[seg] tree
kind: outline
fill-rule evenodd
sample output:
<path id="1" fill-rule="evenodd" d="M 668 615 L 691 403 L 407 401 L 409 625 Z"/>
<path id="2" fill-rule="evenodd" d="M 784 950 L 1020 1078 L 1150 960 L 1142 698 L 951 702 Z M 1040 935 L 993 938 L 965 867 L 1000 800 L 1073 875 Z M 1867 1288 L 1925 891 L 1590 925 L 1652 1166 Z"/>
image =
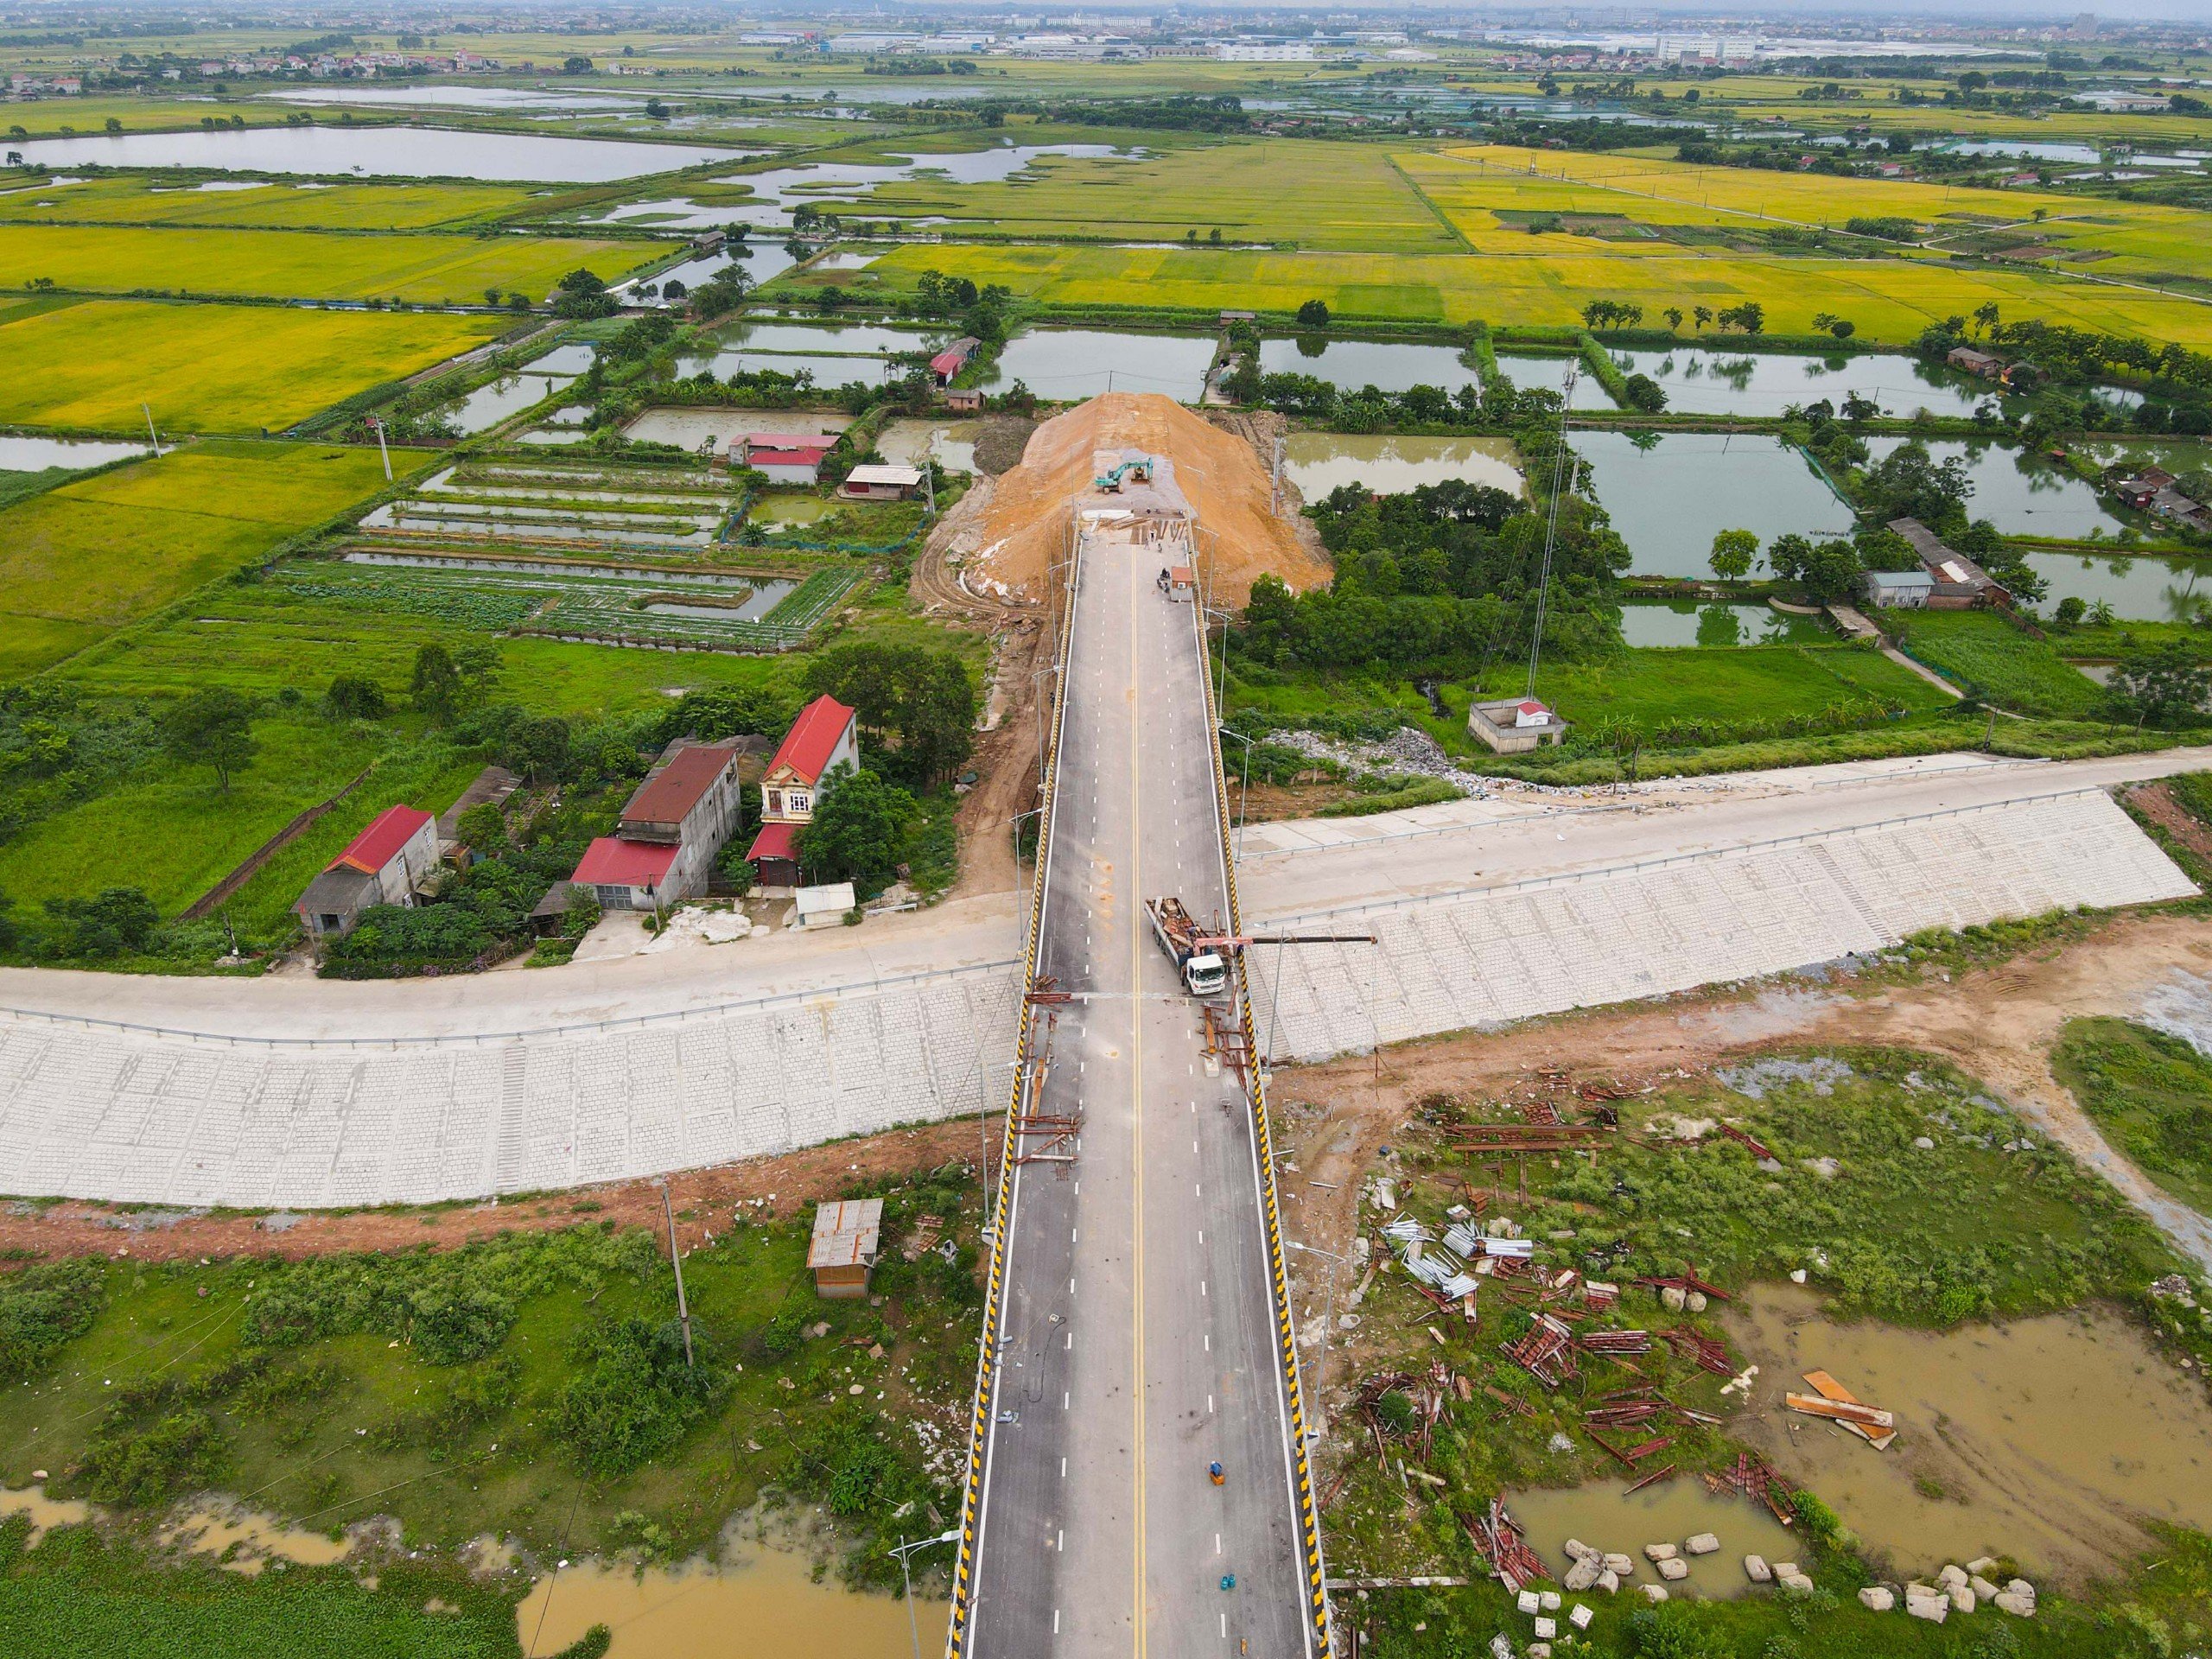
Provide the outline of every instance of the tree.
<path id="1" fill-rule="evenodd" d="M 580 55 L 570 55 L 564 58 L 562 73 L 571 75 L 592 73 L 594 67 L 590 57 Z"/>
<path id="2" fill-rule="evenodd" d="M 1747 335 L 1756 335 L 1763 332 L 1764 319 L 1763 304 L 1754 301 L 1747 301 L 1738 305 L 1719 310 L 1717 319 L 1723 328 L 1738 327 Z"/>
<path id="3" fill-rule="evenodd" d="M 1971 315 L 1975 334 L 1986 336 L 1993 334 L 1999 325 L 2000 315 L 1999 308 L 1995 302 L 1986 302 L 1974 308 Z"/>
<path id="4" fill-rule="evenodd" d="M 1300 327 L 1324 328 L 1328 326 L 1331 317 L 1330 308 L 1320 299 L 1309 299 L 1300 305 L 1296 313 L 1296 321 Z"/>
<path id="5" fill-rule="evenodd" d="M 1801 585 L 1808 598 L 1816 604 L 1831 603 L 1848 596 L 1863 567 L 1858 553 L 1849 541 L 1830 540 L 1815 543 L 1800 535 L 1789 534 L 1777 537 L 1768 547 L 1768 563 L 1777 576 Z"/>
<path id="6" fill-rule="evenodd" d="M 472 805 L 461 812 L 456 824 L 458 840 L 474 852 L 486 857 L 504 849 L 508 842 L 505 816 L 499 805 L 486 800 Z"/>
<path id="7" fill-rule="evenodd" d="M 570 734 L 567 721 L 555 716 L 521 719 L 511 727 L 501 747 L 502 760 L 508 766 L 534 781 L 543 781 L 559 776 L 566 768 L 570 756 Z"/>
<path id="8" fill-rule="evenodd" d="M 1747 575 L 1756 562 L 1758 551 L 1758 542 L 1754 531 L 1740 529 L 1724 529 L 1713 537 L 1709 563 L 1716 575 L 1723 580 L 1740 581 Z"/>
<path id="9" fill-rule="evenodd" d="M 410 691 L 416 709 L 439 724 L 450 720 L 459 710 L 462 688 L 461 677 L 451 654 L 442 645 L 431 642 L 420 647 L 414 661 Z"/>
<path id="10" fill-rule="evenodd" d="M 1630 408 L 1643 412 L 1655 413 L 1663 411 L 1667 402 L 1666 391 L 1648 375 L 1638 372 L 1625 377 L 1623 387 L 1624 400 Z"/>
<path id="11" fill-rule="evenodd" d="M 829 695 L 855 709 L 864 741 L 886 751 L 881 764 L 904 779 L 918 785 L 936 784 L 967 757 L 972 747 L 976 694 L 965 666 L 954 654 L 920 645 L 857 643 L 824 652 L 810 666 L 806 682 L 810 693 Z"/>
<path id="12" fill-rule="evenodd" d="M 1695 330 L 1700 332 L 1713 320 L 1714 314 L 1711 308 L 1702 304 L 1694 307 L 1692 315 Z"/>
<path id="13" fill-rule="evenodd" d="M 77 957 L 108 957 L 145 951 L 151 944 L 159 922 L 158 912 L 142 888 L 113 887 L 85 899 L 58 898 L 44 900 L 43 909 L 64 930 L 50 941 L 58 954 Z"/>
<path id="14" fill-rule="evenodd" d="M 1669 307 L 1663 311 L 1662 315 L 1668 324 L 1670 332 L 1678 332 L 1686 315 L 1680 307 Z"/>
<path id="15" fill-rule="evenodd" d="M 2138 724 L 2166 727 L 2196 723 L 2202 719 L 2208 696 L 2212 696 L 2212 669 L 2197 659 L 2190 643 L 2177 639 L 2124 658 L 2115 665 L 2108 688 L 2116 711 Z"/>
<path id="16" fill-rule="evenodd" d="M 246 696 L 227 687 L 208 687 L 192 693 L 165 712 L 160 722 L 164 749 L 180 765 L 208 764 L 214 769 L 222 791 L 228 792 L 232 774 L 250 763 L 257 751 L 251 728 L 253 704 Z"/>
<path id="17" fill-rule="evenodd" d="M 564 275 L 556 285 L 553 309 L 557 316 L 570 319 L 589 319 L 610 315 L 617 308 L 614 301 L 608 296 L 605 282 L 587 268 L 579 267 Z"/>
<path id="18" fill-rule="evenodd" d="M 388 701 L 380 687 L 363 676 L 340 674 L 334 677 L 324 696 L 325 708 L 335 717 L 345 719 L 378 719 L 388 712 Z"/>
<path id="19" fill-rule="evenodd" d="M 798 849 L 804 868 L 815 879 L 887 881 L 902 859 L 908 832 L 918 810 L 912 795 L 869 769 L 853 772 L 842 763 L 823 782 L 811 820 L 798 830 Z"/>
<path id="20" fill-rule="evenodd" d="M 2056 608 L 2055 620 L 2061 627 L 2071 630 L 2082 623 L 2087 613 L 2087 604 L 2079 595 L 2069 595 L 2060 601 Z"/>

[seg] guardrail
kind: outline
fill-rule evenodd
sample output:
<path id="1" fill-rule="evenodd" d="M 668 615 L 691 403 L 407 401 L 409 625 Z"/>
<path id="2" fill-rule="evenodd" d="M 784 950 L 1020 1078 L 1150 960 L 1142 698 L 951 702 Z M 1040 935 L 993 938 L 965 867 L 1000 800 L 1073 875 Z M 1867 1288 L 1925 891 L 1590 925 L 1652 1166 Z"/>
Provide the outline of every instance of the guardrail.
<path id="1" fill-rule="evenodd" d="M 1026 996 L 1035 978 L 1045 906 L 1058 787 L 1057 760 L 1064 727 L 1077 592 L 1081 580 L 1083 548 L 1079 538 L 1072 558 L 1066 605 L 1062 624 L 1049 746 L 1044 757 L 1046 785 L 1039 812 L 1040 826 L 1034 865 L 1030 923 L 1023 961 L 1022 996 L 1011 1089 L 1001 1151 L 1001 1168 L 996 1187 L 967 1473 L 963 1486 L 950 1612 L 945 1649 L 946 1659 L 966 1659 L 973 1633 L 972 1619 L 980 1536 L 981 1507 L 988 1445 L 998 1380 L 998 1348 L 1011 1230 L 1008 1220 L 1017 1160 L 1016 1126 L 1023 1096 L 1029 1085 L 1029 1059 L 1033 1011 Z"/>
<path id="2" fill-rule="evenodd" d="M 817 1003 L 824 999 L 885 990 L 925 982 L 950 982 L 1002 974 L 1018 965 L 1013 958 L 858 980 L 683 1009 L 608 1020 L 472 1033 L 420 1037 L 301 1038 L 222 1033 L 35 1009 L 0 1007 L 0 1019 L 35 1021 L 63 1027 L 214 1044 L 225 1046 L 290 1051 L 328 1049 L 341 1052 L 477 1047 L 577 1034 L 602 1034 Z"/>
<path id="3" fill-rule="evenodd" d="M 1273 1304 L 1277 1325 L 1277 1352 L 1293 1444 L 1290 1449 L 1292 1483 L 1309 1600 L 1307 1610 L 1312 1654 L 1323 1656 L 1332 1654 L 1331 1611 L 1319 1529 L 1319 1505 L 1314 1491 L 1263 1077 L 1248 979 L 1240 957 L 1236 983 L 1238 1016 L 1249 1062 L 1248 1099 L 1252 1119 Z M 1219 726 L 1205 635 L 1205 608 L 1202 603 L 1192 607 L 1199 669 L 1207 716 L 1207 751 L 1215 797 L 1230 935 L 1243 933 Z"/>

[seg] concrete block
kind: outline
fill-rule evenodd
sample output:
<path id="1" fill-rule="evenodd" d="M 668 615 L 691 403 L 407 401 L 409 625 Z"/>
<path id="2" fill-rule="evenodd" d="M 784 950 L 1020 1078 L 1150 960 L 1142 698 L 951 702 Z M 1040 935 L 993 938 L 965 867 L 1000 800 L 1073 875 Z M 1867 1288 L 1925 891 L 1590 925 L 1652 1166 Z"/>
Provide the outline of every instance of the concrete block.
<path id="1" fill-rule="evenodd" d="M 1556 1613 L 1562 1605 L 1562 1598 L 1559 1592 L 1547 1590 L 1539 1592 L 1540 1607 L 1544 1613 Z"/>
<path id="2" fill-rule="evenodd" d="M 1979 1600 L 1991 1600 L 1999 1592 L 1999 1586 L 1985 1577 L 1976 1574 L 1969 1580 L 1968 1586 Z"/>
<path id="3" fill-rule="evenodd" d="M 1941 1569 L 1936 1576 L 1938 1585 L 1947 1590 L 1965 1586 L 1968 1581 L 1968 1575 L 1964 1570 L 1955 1565 L 1947 1565 Z"/>
<path id="4" fill-rule="evenodd" d="M 1656 1562 L 1656 1567 L 1662 1578 L 1669 1581 L 1678 1581 L 1687 1579 L 1689 1573 L 1688 1562 L 1677 1557 L 1669 1557 Z"/>
<path id="5" fill-rule="evenodd" d="M 1949 1587 L 1948 1597 L 1955 1611 L 1962 1613 L 1971 1613 L 1976 1610 L 1977 1599 L 1974 1592 L 1968 1586 L 1961 1585 Z"/>
<path id="6" fill-rule="evenodd" d="M 1603 1590 L 1610 1594 L 1617 1592 L 1622 1582 L 1621 1577 L 1609 1567 L 1599 1573 L 1593 1587 Z"/>
<path id="7" fill-rule="evenodd" d="M 1572 1560 L 1579 1560 L 1593 1557 L 1602 1560 L 1602 1554 L 1578 1539 L 1569 1538 L 1563 1545 L 1564 1553 Z"/>
<path id="8" fill-rule="evenodd" d="M 1765 1584 L 1772 1581 L 1773 1573 L 1763 1557 L 1757 1554 L 1746 1554 L 1743 1559 L 1743 1565 L 1747 1579 L 1754 1584 Z"/>
<path id="9" fill-rule="evenodd" d="M 1945 1621 L 1950 1611 L 1950 1604 L 1946 1597 L 1919 1597 L 1908 1595 L 1905 1605 L 1908 1615 L 1940 1624 Z"/>
<path id="10" fill-rule="evenodd" d="M 1669 1286 L 1662 1287 L 1660 1294 L 1663 1306 L 1670 1311 L 1683 1311 L 1687 1299 L 1685 1291 L 1679 1287 Z"/>
<path id="11" fill-rule="evenodd" d="M 1603 1560 L 1605 1567 L 1621 1578 L 1625 1579 L 1633 1573 L 1636 1569 L 1636 1564 L 1632 1557 L 1624 1553 L 1613 1552 L 1605 1554 Z"/>
<path id="12" fill-rule="evenodd" d="M 1969 1561 L 1966 1564 L 1966 1570 L 1969 1576 L 1986 1576 L 1993 1571 L 1997 1563 L 1995 1559 L 1986 1555 Z"/>
<path id="13" fill-rule="evenodd" d="M 2031 1596 L 2024 1596 L 2005 1589 L 1992 1599 L 1994 1606 L 2015 1618 L 2031 1618 L 2036 1610 L 2034 1599 Z"/>
<path id="14" fill-rule="evenodd" d="M 1675 1559 L 1680 1553 L 1676 1545 L 1670 1542 L 1648 1543 L 1643 1548 L 1643 1553 L 1648 1559 L 1655 1563 Z"/>
<path id="15" fill-rule="evenodd" d="M 2034 1586 L 2027 1580 L 2018 1577 L 2007 1581 L 2004 1587 L 2011 1593 L 2032 1599 L 2036 1593 Z"/>
<path id="16" fill-rule="evenodd" d="M 1777 1582 L 1784 1592 L 1793 1595 L 1808 1596 L 1814 1592 L 1815 1586 L 1809 1576 L 1800 1572 L 1785 1575 L 1777 1575 Z"/>
<path id="17" fill-rule="evenodd" d="M 1694 1556 L 1717 1553 L 1720 1547 L 1717 1535 L 1710 1531 L 1692 1536 L 1684 1542 L 1683 1550 L 1688 1554 Z"/>
<path id="18" fill-rule="evenodd" d="M 1534 1623 L 1535 1635 L 1541 1640 L 1550 1640 L 1557 1636 L 1557 1621 L 1548 1617 L 1538 1617 Z"/>
<path id="19" fill-rule="evenodd" d="M 1510 1638 L 1503 1633 L 1494 1634 L 1490 1643 L 1490 1649 L 1493 1659 L 1514 1659 L 1515 1651 Z"/>
<path id="20" fill-rule="evenodd" d="M 1895 1592 L 1886 1586 L 1875 1585 L 1861 1587 L 1857 1593 L 1861 1605 L 1872 1611 L 1886 1611 L 1892 1610 L 1896 1604 Z"/>
<path id="21" fill-rule="evenodd" d="M 1649 1601 L 1656 1604 L 1666 1601 L 1669 1595 L 1664 1586 L 1657 1584 L 1648 1584 L 1637 1586 Z"/>
<path id="22" fill-rule="evenodd" d="M 1577 1603 L 1568 1612 L 1568 1622 L 1578 1630 L 1586 1630 L 1594 1618 L 1594 1611 L 1586 1605 Z"/>
<path id="23" fill-rule="evenodd" d="M 1794 1562 L 1770 1562 L 1770 1568 L 1777 1580 L 1798 1573 L 1799 1565 Z"/>
<path id="24" fill-rule="evenodd" d="M 1692 1290 L 1684 1294 L 1683 1303 L 1687 1311 L 1694 1313 L 1705 1312 L 1709 1303 L 1707 1295 L 1701 1292 Z"/>
<path id="25" fill-rule="evenodd" d="M 1552 1649 L 1550 1643 L 1539 1641 L 1531 1643 L 1527 1651 L 1529 1659 L 1551 1659 Z"/>
<path id="26" fill-rule="evenodd" d="M 1539 1594 L 1535 1591 L 1524 1589 L 1519 1592 L 1516 1597 L 1516 1609 L 1523 1614 L 1533 1615 L 1540 1611 L 1541 1604 Z"/>
<path id="27" fill-rule="evenodd" d="M 1563 1577 L 1565 1589 L 1573 1593 L 1586 1591 L 1597 1583 L 1601 1573 L 1605 1571 L 1601 1559 L 1586 1557 L 1577 1560 Z"/>

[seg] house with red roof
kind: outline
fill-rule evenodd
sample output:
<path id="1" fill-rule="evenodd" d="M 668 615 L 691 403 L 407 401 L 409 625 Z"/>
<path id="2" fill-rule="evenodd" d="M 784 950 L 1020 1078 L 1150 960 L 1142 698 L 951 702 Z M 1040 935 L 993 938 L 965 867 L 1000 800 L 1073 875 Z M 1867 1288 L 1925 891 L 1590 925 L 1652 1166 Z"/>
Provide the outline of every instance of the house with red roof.
<path id="1" fill-rule="evenodd" d="M 772 483 L 812 486 L 818 484 L 821 467 L 839 440 L 830 435 L 751 433 L 736 441 L 731 446 L 732 463 L 758 470 Z"/>
<path id="2" fill-rule="evenodd" d="M 362 911 L 377 905 L 412 906 L 417 887 L 436 866 L 438 851 L 436 820 L 431 814 L 402 804 L 385 808 L 340 851 L 301 895 L 294 908 L 311 938 L 339 938 L 351 931 Z"/>
<path id="3" fill-rule="evenodd" d="M 964 366 L 981 343 L 976 337 L 963 337 L 954 341 L 931 359 L 930 368 L 939 386 L 947 386 Z"/>
<path id="4" fill-rule="evenodd" d="M 731 744 L 706 744 L 685 737 L 673 742 L 624 807 L 614 835 L 594 839 L 570 878 L 571 887 L 590 889 L 603 909 L 652 910 L 704 893 L 715 857 L 737 826 L 741 811 L 740 747 Z"/>
<path id="5" fill-rule="evenodd" d="M 798 830 L 811 820 L 823 779 L 841 765 L 856 772 L 860 766 L 855 711 L 826 695 L 818 696 L 801 712 L 762 775 L 762 826 L 747 854 L 763 888 L 797 888 L 800 879 L 797 839 Z"/>

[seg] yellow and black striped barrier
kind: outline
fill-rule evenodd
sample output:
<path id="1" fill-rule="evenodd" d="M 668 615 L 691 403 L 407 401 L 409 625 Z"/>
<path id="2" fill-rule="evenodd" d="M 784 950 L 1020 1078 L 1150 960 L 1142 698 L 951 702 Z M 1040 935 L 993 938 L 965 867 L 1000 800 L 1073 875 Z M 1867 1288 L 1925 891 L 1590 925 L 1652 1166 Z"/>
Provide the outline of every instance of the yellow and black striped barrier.
<path id="1" fill-rule="evenodd" d="M 1280 1362 L 1287 1396 L 1298 1516 L 1308 1597 L 1307 1611 L 1315 1655 L 1331 1653 L 1330 1618 L 1319 1516 L 1309 1454 L 1263 1078 L 1247 977 L 1241 966 L 1236 977 L 1238 1014 L 1249 1064 L 1248 1093 L 1257 1148 L 1272 1294 L 1278 1325 Z M 1208 722 L 1208 743 L 1227 880 L 1227 933 L 1238 937 L 1243 931 L 1224 772 L 1218 734 L 1220 712 L 1215 702 L 1203 610 L 1194 606 L 1194 622 L 1198 630 Z"/>
<path id="2" fill-rule="evenodd" d="M 1068 596 L 1062 623 L 1052 720 L 1051 723 L 1025 957 L 1014 1071 L 1002 1141 L 987 1281 L 968 1466 L 963 1491 L 946 1652 L 947 1659 L 966 1659 L 972 1630 L 979 1518 L 987 1442 L 991 1426 L 998 1368 L 998 1343 L 1010 1230 L 1007 1222 L 1017 1150 L 1015 1128 L 1027 1081 L 1034 1011 L 1026 995 L 1035 983 L 1048 868 L 1053 802 L 1058 785 L 1057 760 L 1065 710 L 1068 661 L 1081 556 L 1079 542 L 1070 569 Z"/>

